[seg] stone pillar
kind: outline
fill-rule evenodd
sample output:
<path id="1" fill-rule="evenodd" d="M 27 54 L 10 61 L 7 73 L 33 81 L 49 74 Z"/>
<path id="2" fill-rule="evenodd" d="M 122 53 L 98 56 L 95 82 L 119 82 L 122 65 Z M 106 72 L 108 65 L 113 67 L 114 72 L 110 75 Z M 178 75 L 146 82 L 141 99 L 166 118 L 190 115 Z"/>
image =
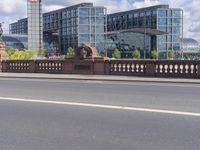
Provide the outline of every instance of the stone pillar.
<path id="1" fill-rule="evenodd" d="M 5 45 L 1 40 L 0 43 L 0 61 L 5 60 L 9 59 L 8 58 L 8 54 L 6 52 Z"/>
<path id="2" fill-rule="evenodd" d="M 155 77 L 156 73 L 156 62 L 154 61 L 149 61 L 146 63 L 146 67 L 145 74 L 147 76 Z"/>
<path id="3" fill-rule="evenodd" d="M 7 72 L 7 68 L 6 70 L 7 67 L 7 65 L 6 61 L 2 61 L 1 64 L 1 72 Z"/>
<path id="4" fill-rule="evenodd" d="M 197 75 L 199 79 L 200 77 L 200 63 L 198 63 L 198 74 Z"/>
<path id="5" fill-rule="evenodd" d="M 67 59 L 63 61 L 63 73 L 67 74 L 71 74 L 73 72 L 74 68 L 73 63 L 73 59 Z"/>
<path id="6" fill-rule="evenodd" d="M 29 65 L 30 65 L 29 68 L 29 73 L 35 73 L 36 71 L 36 64 L 35 60 L 30 60 Z"/>
<path id="7" fill-rule="evenodd" d="M 7 60 L 9 58 L 7 53 L 6 52 L 5 45 L 0 39 L 0 73 L 2 70 L 3 72 L 5 68 L 3 66 L 3 62 L 1 62 Z M 4 63 L 5 63 L 6 62 L 4 62 Z"/>
<path id="8" fill-rule="evenodd" d="M 104 59 L 94 59 L 94 74 L 97 75 L 104 75 L 105 73 L 105 63 Z"/>
<path id="9" fill-rule="evenodd" d="M 110 61 L 111 60 L 107 59 L 104 64 L 105 64 L 105 75 L 109 75 L 110 73 Z"/>

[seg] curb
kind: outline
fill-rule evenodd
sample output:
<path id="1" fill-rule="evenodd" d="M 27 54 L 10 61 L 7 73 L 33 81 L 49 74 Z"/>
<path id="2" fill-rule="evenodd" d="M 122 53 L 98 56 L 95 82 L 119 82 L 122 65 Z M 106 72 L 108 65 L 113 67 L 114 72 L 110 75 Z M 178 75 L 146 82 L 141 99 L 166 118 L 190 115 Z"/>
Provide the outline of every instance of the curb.
<path id="1" fill-rule="evenodd" d="M 157 83 L 172 83 L 177 84 L 175 83 L 184 84 L 200 84 L 200 82 L 190 81 L 173 81 L 169 79 L 167 81 L 165 77 L 165 80 L 161 80 L 163 79 L 161 78 L 160 77 L 159 80 L 157 80 L 156 79 L 158 79 L 158 78 L 153 79 L 152 77 L 151 80 L 147 80 L 143 78 L 144 79 L 116 79 L 100 78 L 92 78 L 76 77 L 48 77 L 40 76 L 42 77 L 38 76 L 7 76 L 3 75 L 1 76 L 0 74 L 0 78 L 8 78 L 12 79 L 10 78 L 25 79 L 46 79 L 63 80 L 72 80 L 89 81 L 102 81 L 119 82 L 140 82 Z M 186 80 L 185 78 L 184 80 Z"/>

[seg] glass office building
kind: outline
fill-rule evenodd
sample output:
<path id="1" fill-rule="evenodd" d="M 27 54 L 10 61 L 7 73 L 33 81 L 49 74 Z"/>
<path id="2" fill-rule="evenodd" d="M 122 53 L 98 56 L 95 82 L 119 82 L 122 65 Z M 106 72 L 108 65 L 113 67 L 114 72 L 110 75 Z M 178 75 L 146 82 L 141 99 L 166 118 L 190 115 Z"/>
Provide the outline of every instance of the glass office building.
<path id="1" fill-rule="evenodd" d="M 143 49 L 144 47 L 144 42 L 146 46 L 147 50 L 146 52 L 147 57 L 149 57 L 147 54 L 149 54 L 149 49 L 151 45 L 150 40 L 150 36 L 148 35 L 146 35 L 145 40 L 145 42 L 144 41 L 144 34 L 138 33 L 132 31 L 128 32 L 130 31 L 123 32 L 123 31 L 121 32 L 117 32 L 119 33 L 113 32 L 108 32 L 107 36 L 106 45 L 105 43 L 106 49 L 106 53 L 108 57 L 112 57 L 112 54 L 116 48 L 120 50 L 121 52 L 121 57 L 124 58 L 132 58 L 132 52 L 137 49 L 138 50 L 140 51 L 142 56 L 144 57 L 144 53 Z"/>
<path id="2" fill-rule="evenodd" d="M 9 32 L 10 34 L 14 34 L 27 35 L 28 33 L 28 21 L 26 17 L 25 19 L 21 19 L 16 22 L 9 25 Z"/>
<path id="3" fill-rule="evenodd" d="M 43 35 L 44 47 L 48 53 L 60 53 L 65 54 L 69 47 L 76 49 L 83 44 L 90 44 L 96 47 L 99 51 L 104 49 L 103 42 L 104 44 L 104 33 L 106 32 L 107 24 L 106 22 L 107 12 L 106 8 L 104 7 L 93 6 L 93 3 L 82 3 L 54 11 L 48 12 L 43 14 Z M 27 28 L 26 24 L 30 21 L 26 19 L 22 19 L 17 22 L 10 25 L 10 34 L 27 34 Z M 25 30 L 22 28 L 26 28 Z"/>
<path id="4" fill-rule="evenodd" d="M 76 48 L 84 43 L 97 47 L 98 51 L 105 51 L 110 57 L 114 48 L 119 48 L 122 52 L 122 57 L 127 58 L 132 57 L 132 52 L 136 49 L 140 50 L 143 58 L 150 58 L 151 50 L 157 50 L 159 53 L 161 58 L 167 59 L 167 53 L 170 51 L 174 51 L 178 54 L 182 51 L 183 23 L 183 11 L 180 9 L 169 8 L 169 5 L 158 5 L 145 8 L 131 10 L 107 15 L 107 11 L 105 7 L 97 7 L 90 3 L 80 3 L 82 4 L 75 5 L 43 14 L 43 28 L 45 48 L 49 51 L 65 54 L 65 53 L 69 47 Z M 10 25 L 10 32 L 15 34 L 22 33 L 26 33 L 26 29 L 22 28 L 27 28 L 25 19 L 23 19 Z"/>
<path id="5" fill-rule="evenodd" d="M 42 20 L 42 7 L 41 0 L 29 0 L 27 1 L 28 21 L 28 49 L 37 51 L 36 52 L 37 55 L 39 51 L 42 47 L 43 49 L 43 34 L 42 25 L 43 27 Z"/>
<path id="6" fill-rule="evenodd" d="M 158 5 L 155 6 L 144 8 L 127 11 L 108 15 L 108 27 L 107 25 L 108 32 L 106 48 L 107 48 L 108 54 L 111 49 L 110 46 L 120 49 L 122 53 L 122 57 L 131 57 L 131 53 L 136 49 L 140 50 L 143 58 L 150 58 L 151 50 L 158 50 L 160 59 L 167 59 L 167 53 L 170 51 L 175 51 L 178 58 L 182 49 L 183 27 L 183 11 L 180 9 L 175 9 L 171 8 L 167 5 Z M 113 36 L 115 36 L 115 40 L 113 40 Z"/>
<path id="7" fill-rule="evenodd" d="M 167 53 L 170 51 L 172 51 L 176 52 L 178 58 L 181 54 L 183 49 L 183 11 L 180 9 L 169 9 L 159 8 L 157 11 L 157 28 L 158 30 L 166 32 L 168 34 L 157 36 L 157 49 L 160 53 L 162 57 L 168 57 Z"/>
<path id="8" fill-rule="evenodd" d="M 106 9 L 101 7 L 97 7 L 93 8 L 89 7 L 87 8 L 79 8 L 78 11 L 78 46 L 80 46 L 84 43 L 86 43 L 90 44 L 95 47 L 100 51 L 104 51 L 104 34 L 106 31 L 107 24 L 106 23 Z"/>

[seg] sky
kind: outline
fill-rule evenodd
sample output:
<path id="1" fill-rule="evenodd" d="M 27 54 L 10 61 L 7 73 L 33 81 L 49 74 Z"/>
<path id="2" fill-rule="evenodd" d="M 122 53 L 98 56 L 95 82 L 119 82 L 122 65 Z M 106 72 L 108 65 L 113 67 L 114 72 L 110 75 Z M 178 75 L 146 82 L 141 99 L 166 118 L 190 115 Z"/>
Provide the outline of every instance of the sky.
<path id="1" fill-rule="evenodd" d="M 43 0 L 43 12 L 47 12 L 53 10 L 54 10 L 83 2 L 92 2 L 97 6 L 103 6 L 107 7 L 108 11 L 108 13 L 112 13 L 117 12 L 128 10 L 155 5 L 162 4 L 168 4 L 172 8 L 180 8 L 184 10 L 184 37 L 190 38 L 194 38 L 200 42 L 200 12 L 199 14 L 200 8 L 200 0 L 78 0 L 74 1 L 66 0 Z M 25 18 L 27 15 L 27 5 L 26 0 L 0 0 L 0 7 L 1 5 L 0 14 L 0 22 L 4 22 L 3 27 L 4 28 L 4 32 L 8 33 L 9 29 L 9 24 L 18 20 L 19 19 Z"/>

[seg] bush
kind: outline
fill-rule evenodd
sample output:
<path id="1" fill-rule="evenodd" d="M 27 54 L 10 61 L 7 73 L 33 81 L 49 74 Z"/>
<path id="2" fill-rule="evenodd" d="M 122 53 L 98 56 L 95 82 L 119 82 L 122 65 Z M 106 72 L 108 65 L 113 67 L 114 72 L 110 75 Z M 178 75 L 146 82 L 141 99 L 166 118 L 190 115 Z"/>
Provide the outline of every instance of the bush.
<path id="1" fill-rule="evenodd" d="M 46 53 L 46 50 L 44 48 L 40 48 L 38 52 L 38 56 L 41 57 L 45 57 Z"/>
<path id="2" fill-rule="evenodd" d="M 6 51 L 9 56 L 10 59 L 10 56 L 14 54 L 16 50 L 17 49 L 11 48 L 13 47 L 6 46 Z"/>
<path id="3" fill-rule="evenodd" d="M 10 57 L 10 59 L 33 59 L 35 55 L 35 52 L 32 50 L 16 50 Z"/>
<path id="4" fill-rule="evenodd" d="M 67 51 L 66 56 L 68 58 L 74 57 L 75 55 L 74 49 L 70 47 L 69 47 Z"/>
<path id="5" fill-rule="evenodd" d="M 114 58 L 121 58 L 121 54 L 120 50 L 116 48 L 113 53 L 112 56 Z"/>
<path id="6" fill-rule="evenodd" d="M 153 59 L 157 59 L 158 58 L 158 54 L 157 50 L 152 50 L 151 53 L 151 58 Z"/>
<path id="7" fill-rule="evenodd" d="M 134 52 L 133 50 L 132 56 L 133 58 L 140 59 L 141 57 L 140 51 L 139 50 L 135 50 Z"/>
<path id="8" fill-rule="evenodd" d="M 174 59 L 176 57 L 175 52 L 171 50 L 171 51 L 168 52 L 168 58 L 170 59 Z"/>

